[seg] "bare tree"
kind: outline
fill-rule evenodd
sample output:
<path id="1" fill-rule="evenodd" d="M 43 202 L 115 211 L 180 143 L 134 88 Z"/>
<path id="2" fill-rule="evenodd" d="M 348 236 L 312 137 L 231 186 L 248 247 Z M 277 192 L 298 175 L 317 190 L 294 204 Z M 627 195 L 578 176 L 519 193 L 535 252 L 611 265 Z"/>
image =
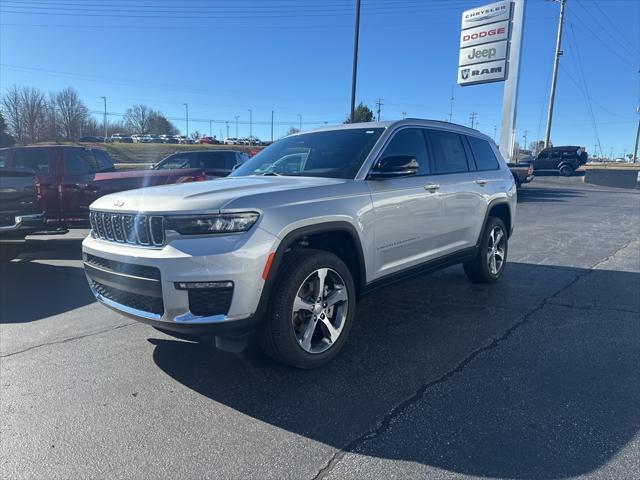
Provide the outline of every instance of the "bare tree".
<path id="1" fill-rule="evenodd" d="M 56 109 L 60 123 L 61 130 L 63 135 L 66 140 L 75 140 L 82 135 L 82 128 L 86 122 L 89 115 L 87 108 L 79 97 L 78 93 L 73 88 L 69 87 L 56 94 L 55 101 Z"/>
<path id="2" fill-rule="evenodd" d="M 22 112 L 22 104 L 20 92 L 17 86 L 14 85 L 8 89 L 2 99 L 3 112 L 8 126 L 8 130 L 19 144 L 25 144 L 25 135 Z"/>
<path id="3" fill-rule="evenodd" d="M 44 94 L 38 89 L 31 87 L 25 87 L 21 89 L 21 98 L 23 121 L 27 142 L 36 142 L 40 140 L 42 130 L 45 120 L 45 115 L 46 103 Z"/>
<path id="4" fill-rule="evenodd" d="M 127 128 L 131 133 L 140 134 L 147 134 L 150 130 L 150 121 L 154 112 L 152 109 L 145 105 L 134 105 L 125 112 L 124 118 L 124 122 Z"/>
<path id="5" fill-rule="evenodd" d="M 156 135 L 166 134 L 167 135 L 174 135 L 178 133 L 177 127 L 166 118 L 161 112 L 155 111 L 151 111 L 151 113 L 149 116 L 149 132 Z"/>

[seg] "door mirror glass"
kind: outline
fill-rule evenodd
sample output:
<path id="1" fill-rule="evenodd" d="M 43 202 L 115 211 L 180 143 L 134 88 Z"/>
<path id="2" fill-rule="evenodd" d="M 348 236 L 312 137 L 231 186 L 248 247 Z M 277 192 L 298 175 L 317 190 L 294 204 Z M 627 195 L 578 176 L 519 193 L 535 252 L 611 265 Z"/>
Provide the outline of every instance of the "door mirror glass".
<path id="1" fill-rule="evenodd" d="M 404 155 L 393 155 L 384 157 L 376 163 L 376 164 L 369 174 L 369 178 L 379 178 L 377 179 L 399 177 L 415 175 L 418 173 L 419 165 L 417 160 L 414 156 Z"/>

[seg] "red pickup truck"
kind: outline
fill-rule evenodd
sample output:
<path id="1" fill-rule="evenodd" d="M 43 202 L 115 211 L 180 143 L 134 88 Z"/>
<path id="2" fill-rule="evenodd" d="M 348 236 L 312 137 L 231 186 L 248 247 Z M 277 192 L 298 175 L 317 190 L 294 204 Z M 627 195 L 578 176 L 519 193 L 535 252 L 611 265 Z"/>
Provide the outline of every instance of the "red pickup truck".
<path id="1" fill-rule="evenodd" d="M 40 207 L 45 215 L 48 230 L 89 226 L 89 205 L 100 196 L 115 192 L 151 186 L 203 180 L 208 179 L 202 169 L 116 171 L 113 163 L 107 152 L 100 149 L 75 146 L 42 146 L 20 147 L 0 149 L 0 167 L 25 168 L 34 170 L 40 186 Z"/>

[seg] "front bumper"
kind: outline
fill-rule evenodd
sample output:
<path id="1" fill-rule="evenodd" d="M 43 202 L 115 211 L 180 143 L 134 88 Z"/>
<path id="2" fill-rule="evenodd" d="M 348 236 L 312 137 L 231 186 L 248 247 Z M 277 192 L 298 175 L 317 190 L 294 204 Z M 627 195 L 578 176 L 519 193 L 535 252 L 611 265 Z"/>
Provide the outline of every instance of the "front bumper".
<path id="1" fill-rule="evenodd" d="M 14 218 L 14 223 L 11 225 L 0 226 L 0 241 L 21 241 L 28 235 L 36 232 L 46 230 L 46 223 L 44 214 L 39 214 L 17 215 Z"/>
<path id="2" fill-rule="evenodd" d="M 275 250 L 277 238 L 257 227 L 249 233 L 214 237 L 186 238 L 176 239 L 162 248 L 150 248 L 124 244 L 87 237 L 83 242 L 83 255 L 87 277 L 92 291 L 99 302 L 123 315 L 164 330 L 185 334 L 234 334 L 251 328 L 257 321 L 256 312 L 264 285 L 262 275 L 269 253 Z M 222 285 L 232 285 L 231 297 L 220 311 L 213 311 L 203 314 L 201 307 L 194 307 L 194 295 L 177 284 L 186 282 L 218 282 Z"/>

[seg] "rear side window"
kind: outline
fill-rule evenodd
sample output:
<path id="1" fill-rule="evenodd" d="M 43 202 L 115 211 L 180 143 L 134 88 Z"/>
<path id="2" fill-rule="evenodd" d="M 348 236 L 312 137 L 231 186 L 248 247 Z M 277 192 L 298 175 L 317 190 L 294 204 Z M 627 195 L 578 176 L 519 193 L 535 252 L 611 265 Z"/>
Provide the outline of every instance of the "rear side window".
<path id="1" fill-rule="evenodd" d="M 25 149 L 16 149 L 14 155 L 13 166 L 17 168 L 29 168 L 34 170 L 38 175 L 47 175 L 50 173 L 51 165 L 55 157 L 54 151 L 47 149 L 23 148 Z"/>
<path id="2" fill-rule="evenodd" d="M 393 137 L 385 149 L 382 158 L 395 155 L 410 156 L 414 157 L 417 161 L 419 166 L 418 175 L 425 175 L 429 173 L 429 166 L 427 150 L 424 135 L 422 129 L 412 128 L 406 128 L 397 132 Z"/>
<path id="3" fill-rule="evenodd" d="M 225 153 L 208 153 L 203 155 L 199 156 L 197 163 L 197 167 L 201 167 L 209 169 L 226 169 L 225 160 Z"/>
<path id="4" fill-rule="evenodd" d="M 485 140 L 480 139 L 476 137 L 469 136 L 468 138 L 472 151 L 476 165 L 478 171 L 497 170 L 499 167 L 498 161 L 490 144 Z"/>
<path id="5" fill-rule="evenodd" d="M 92 151 L 73 149 L 64 152 L 64 173 L 67 175 L 83 175 L 95 173 L 106 170 L 104 166 Z"/>
<path id="6" fill-rule="evenodd" d="M 434 174 L 447 174 L 468 172 L 469 168 L 464 146 L 461 136 L 457 133 L 435 130 L 429 131 L 434 159 Z"/>
<path id="7" fill-rule="evenodd" d="M 0 168 L 6 166 L 8 154 L 6 151 L 0 151 Z"/>

